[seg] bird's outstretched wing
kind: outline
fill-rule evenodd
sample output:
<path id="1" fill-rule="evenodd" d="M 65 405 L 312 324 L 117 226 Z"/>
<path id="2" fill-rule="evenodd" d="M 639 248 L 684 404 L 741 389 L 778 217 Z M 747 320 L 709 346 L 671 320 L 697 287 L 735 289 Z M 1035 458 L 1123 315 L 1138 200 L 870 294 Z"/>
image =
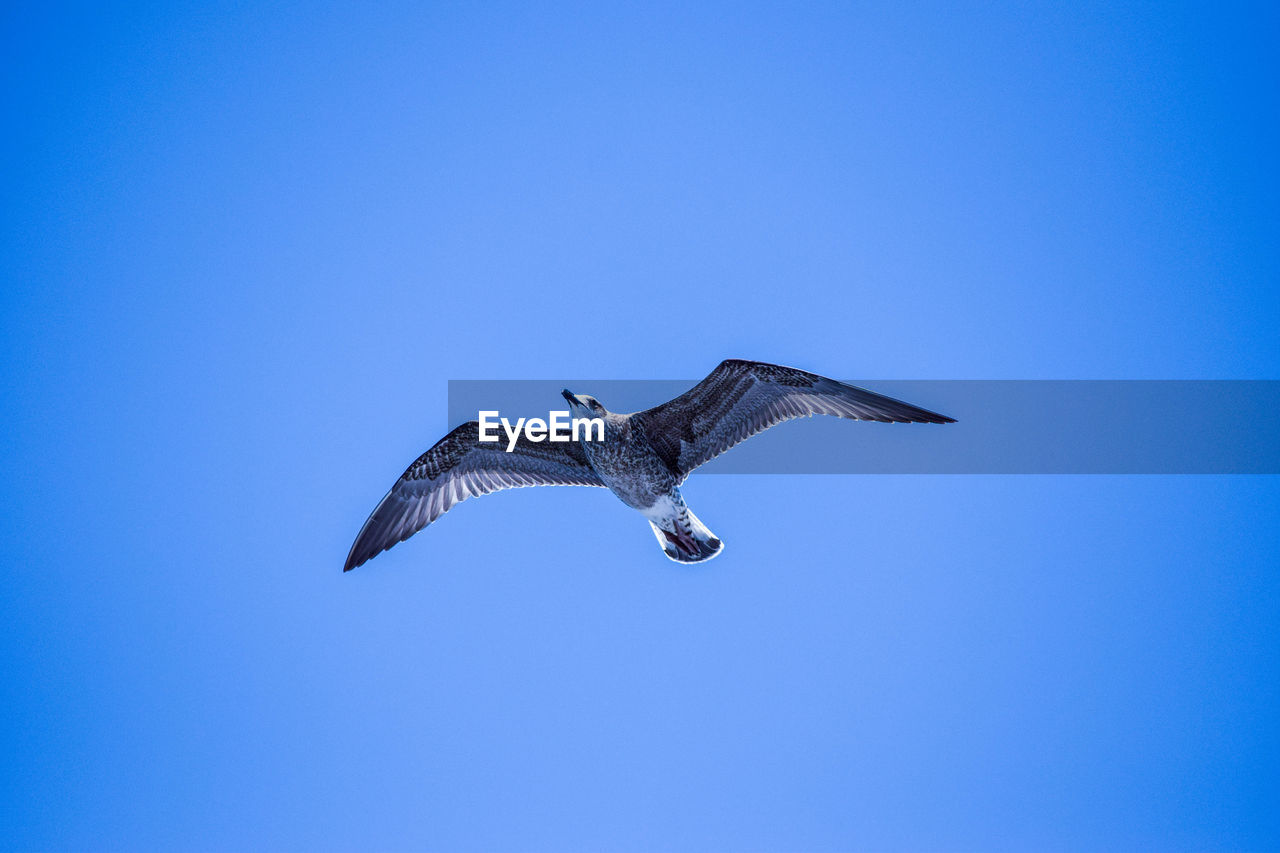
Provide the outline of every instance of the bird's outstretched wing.
<path id="1" fill-rule="evenodd" d="M 953 423 L 954 419 L 890 398 L 805 371 L 766 363 L 732 359 L 723 362 L 691 390 L 665 403 L 631 416 L 640 422 L 650 443 L 680 480 L 701 465 L 748 438 L 785 420 L 818 414 L 882 422 Z"/>
<path id="2" fill-rule="evenodd" d="M 349 571 L 422 529 L 463 500 L 503 489 L 542 485 L 603 486 L 578 442 L 530 442 L 522 434 L 514 450 L 506 453 L 507 439 L 492 443 L 479 441 L 478 422 L 470 421 L 456 428 L 415 461 L 402 475 L 365 523 L 350 551 L 343 571 Z"/>

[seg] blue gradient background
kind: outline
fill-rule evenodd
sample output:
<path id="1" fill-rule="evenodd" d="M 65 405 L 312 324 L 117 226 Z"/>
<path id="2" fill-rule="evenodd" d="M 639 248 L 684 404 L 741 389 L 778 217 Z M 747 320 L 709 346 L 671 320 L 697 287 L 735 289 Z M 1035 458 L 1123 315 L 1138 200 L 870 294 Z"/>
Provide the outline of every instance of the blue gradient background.
<path id="1" fill-rule="evenodd" d="M 720 560 L 690 571 L 662 558 L 645 523 L 600 490 L 513 491 L 466 504 L 430 530 L 346 577 L 339 568 L 360 523 L 404 466 L 445 432 L 448 378 L 699 376 L 727 355 L 773 360 L 836 375 L 896 378 L 1280 379 L 1278 256 L 1280 21 L 1274 6 L 1161 4 L 742 6 L 180 4 L 5 7 L 0 33 L 4 169 L 0 171 L 0 456 L 4 582 L 0 590 L 0 844 L 18 850 L 1273 850 L 1280 846 L 1280 487 L 1277 477 L 727 476 L 691 480 L 686 497 L 728 546 Z"/>

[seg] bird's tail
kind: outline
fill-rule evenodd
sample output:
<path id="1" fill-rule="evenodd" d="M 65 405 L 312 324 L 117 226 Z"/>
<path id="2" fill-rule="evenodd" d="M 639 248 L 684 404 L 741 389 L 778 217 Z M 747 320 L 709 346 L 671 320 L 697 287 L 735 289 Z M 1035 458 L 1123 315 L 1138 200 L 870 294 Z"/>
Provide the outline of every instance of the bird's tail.
<path id="1" fill-rule="evenodd" d="M 682 507 L 682 511 L 675 515 L 655 521 L 649 521 L 657 539 L 665 554 L 672 560 L 683 563 L 694 563 L 711 559 L 723 550 L 723 543 L 688 509 Z"/>

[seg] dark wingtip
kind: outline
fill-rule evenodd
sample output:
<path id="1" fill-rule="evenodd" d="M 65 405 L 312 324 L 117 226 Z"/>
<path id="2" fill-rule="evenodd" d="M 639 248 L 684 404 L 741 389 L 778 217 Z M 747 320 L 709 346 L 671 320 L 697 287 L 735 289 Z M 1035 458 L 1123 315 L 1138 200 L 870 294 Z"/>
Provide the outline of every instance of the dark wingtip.
<path id="1" fill-rule="evenodd" d="M 349 572 L 362 565 L 370 559 L 371 555 L 362 557 L 357 557 L 357 553 L 354 548 L 344 564 L 343 573 Z"/>
<path id="2" fill-rule="evenodd" d="M 900 416 L 893 418 L 886 418 L 883 422 L 912 423 L 947 424 L 957 422 L 953 418 L 924 410 L 923 409 L 906 416 Z"/>
<path id="3" fill-rule="evenodd" d="M 917 417 L 912 419 L 917 422 L 940 424 L 947 424 L 957 422 L 954 418 L 934 412 L 928 410 L 918 409 L 916 413 Z"/>

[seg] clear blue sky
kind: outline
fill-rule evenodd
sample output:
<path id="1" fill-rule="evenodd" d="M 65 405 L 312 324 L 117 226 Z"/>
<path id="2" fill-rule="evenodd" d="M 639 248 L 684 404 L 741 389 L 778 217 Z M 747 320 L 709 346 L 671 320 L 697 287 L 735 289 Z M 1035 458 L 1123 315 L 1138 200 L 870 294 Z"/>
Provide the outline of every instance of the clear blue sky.
<path id="1" fill-rule="evenodd" d="M 516 490 L 467 503 L 419 536 L 345 577 L 340 566 L 361 522 L 401 469 L 445 432 L 448 378 L 693 378 L 728 356 L 778 361 L 845 378 L 1280 378 L 1279 21 L 1274 5 L 1070 3 L 1048 5 L 454 4 L 27 4 L 0 12 L 0 384 L 3 582 L 0 592 L 0 845 L 18 850 L 1038 850 L 1276 850 L 1280 830 L 1280 477 L 720 476 L 691 480 L 685 495 L 727 550 L 694 571 L 667 562 L 643 521 L 600 490 Z"/>

